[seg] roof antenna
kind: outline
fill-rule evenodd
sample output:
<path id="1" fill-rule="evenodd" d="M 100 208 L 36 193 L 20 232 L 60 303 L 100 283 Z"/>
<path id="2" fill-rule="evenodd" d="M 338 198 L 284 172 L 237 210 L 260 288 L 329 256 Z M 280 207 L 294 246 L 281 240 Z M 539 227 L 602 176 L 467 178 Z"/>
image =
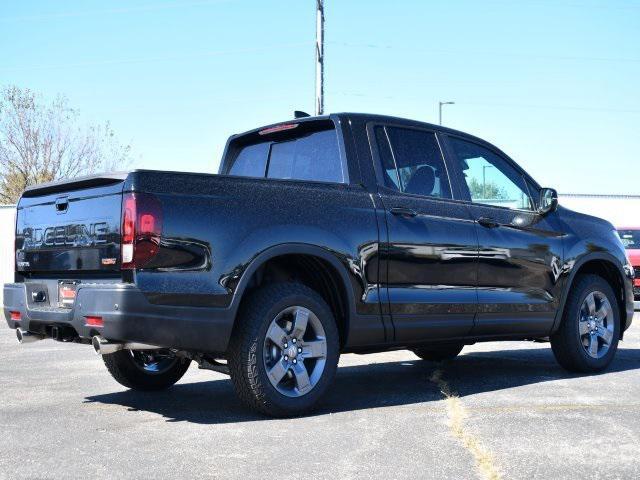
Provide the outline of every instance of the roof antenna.
<path id="1" fill-rule="evenodd" d="M 294 118 L 298 119 L 299 118 L 311 117 L 310 116 L 307 112 L 297 110 L 295 111 L 294 112 Z"/>

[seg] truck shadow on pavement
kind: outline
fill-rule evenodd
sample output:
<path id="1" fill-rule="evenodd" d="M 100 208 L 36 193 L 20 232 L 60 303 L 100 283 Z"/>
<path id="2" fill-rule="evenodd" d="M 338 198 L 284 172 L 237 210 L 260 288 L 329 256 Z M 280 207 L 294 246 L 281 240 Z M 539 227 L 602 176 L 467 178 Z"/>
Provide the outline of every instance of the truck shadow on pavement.
<path id="1" fill-rule="evenodd" d="M 320 408 L 310 415 L 315 416 L 347 411 L 431 402 L 441 400 L 443 396 L 435 384 L 428 380 L 436 369 L 440 368 L 453 389 L 462 397 L 479 393 L 503 390 L 520 386 L 557 380 L 581 378 L 585 375 L 567 373 L 555 361 L 550 348 L 523 348 L 510 350 L 464 353 L 453 361 L 445 363 L 433 363 L 411 358 L 403 361 L 339 367 L 334 384 Z M 138 392 L 129 390 L 87 397 L 85 402 L 124 406 L 128 411 L 146 411 L 160 414 L 170 422 L 191 422 L 201 424 L 219 424 L 250 421 L 263 421 L 272 419 L 252 412 L 243 406 L 235 395 L 230 379 L 221 379 L 196 383 L 180 383 L 165 391 L 159 392 Z M 622 349 L 618 351 L 616 358 L 607 371 L 597 375 L 603 375 L 640 368 L 640 349 Z"/>

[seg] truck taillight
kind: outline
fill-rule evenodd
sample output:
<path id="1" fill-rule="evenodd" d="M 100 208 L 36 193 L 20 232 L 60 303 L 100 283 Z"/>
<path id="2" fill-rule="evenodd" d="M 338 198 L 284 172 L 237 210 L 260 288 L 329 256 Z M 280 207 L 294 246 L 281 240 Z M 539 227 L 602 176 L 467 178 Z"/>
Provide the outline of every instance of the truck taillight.
<path id="1" fill-rule="evenodd" d="M 85 316 L 85 325 L 87 326 L 104 327 L 104 322 L 102 317 L 100 316 Z"/>
<path id="2" fill-rule="evenodd" d="M 159 251 L 162 226 L 162 215 L 160 203 L 152 194 L 136 193 L 124 193 L 122 207 L 122 239 L 121 243 L 122 269 L 129 269 L 143 268 Z"/>

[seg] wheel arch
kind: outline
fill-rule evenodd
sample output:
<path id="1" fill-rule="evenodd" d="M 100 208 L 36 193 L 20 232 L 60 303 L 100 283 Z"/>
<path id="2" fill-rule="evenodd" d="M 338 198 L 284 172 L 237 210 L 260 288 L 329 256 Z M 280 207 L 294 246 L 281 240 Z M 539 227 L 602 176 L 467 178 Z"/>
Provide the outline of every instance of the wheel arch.
<path id="1" fill-rule="evenodd" d="M 605 279 L 610 285 L 614 292 L 618 304 L 621 317 L 621 324 L 620 339 L 622 339 L 624 332 L 624 325 L 627 324 L 627 312 L 625 307 L 626 297 L 624 282 L 625 275 L 623 267 L 615 257 L 605 252 L 596 252 L 585 255 L 575 262 L 566 281 L 566 286 L 563 292 L 560 307 L 557 312 L 552 333 L 556 332 L 560 326 L 566 306 L 566 302 L 570 291 L 573 287 L 578 276 L 582 274 L 595 274 Z"/>
<path id="2" fill-rule="evenodd" d="M 294 280 L 301 282 L 319 293 L 330 307 L 335 318 L 340 336 L 340 344 L 341 348 L 347 344 L 349 333 L 350 323 L 355 311 L 354 292 L 350 285 L 350 281 L 347 269 L 334 254 L 320 247 L 309 244 L 292 243 L 294 244 L 282 244 L 268 248 L 256 256 L 249 264 L 243 273 L 236 288 L 231 305 L 232 315 L 234 326 L 238 320 L 238 313 L 243 302 L 249 292 L 266 281 L 270 280 L 269 275 L 282 277 L 276 280 L 284 280 L 283 276 L 288 273 L 294 276 Z"/>

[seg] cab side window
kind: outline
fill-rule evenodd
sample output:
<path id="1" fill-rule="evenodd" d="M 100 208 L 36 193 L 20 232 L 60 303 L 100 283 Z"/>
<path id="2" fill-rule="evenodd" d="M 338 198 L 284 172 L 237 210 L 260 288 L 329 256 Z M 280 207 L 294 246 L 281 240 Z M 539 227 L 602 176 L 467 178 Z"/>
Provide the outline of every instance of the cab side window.
<path id="1" fill-rule="evenodd" d="M 465 184 L 472 202 L 506 208 L 524 210 L 534 210 L 534 204 L 531 199 L 525 180 L 521 173 L 503 158 L 489 149 L 471 142 L 455 138 L 450 138 L 450 143 L 459 162 L 465 179 Z"/>
<path id="2" fill-rule="evenodd" d="M 446 198 L 451 198 L 451 191 L 444 161 L 434 133 L 420 130 L 398 127 L 376 127 L 375 134 L 382 165 L 385 186 L 392 189 L 411 194 L 431 197 Z"/>

